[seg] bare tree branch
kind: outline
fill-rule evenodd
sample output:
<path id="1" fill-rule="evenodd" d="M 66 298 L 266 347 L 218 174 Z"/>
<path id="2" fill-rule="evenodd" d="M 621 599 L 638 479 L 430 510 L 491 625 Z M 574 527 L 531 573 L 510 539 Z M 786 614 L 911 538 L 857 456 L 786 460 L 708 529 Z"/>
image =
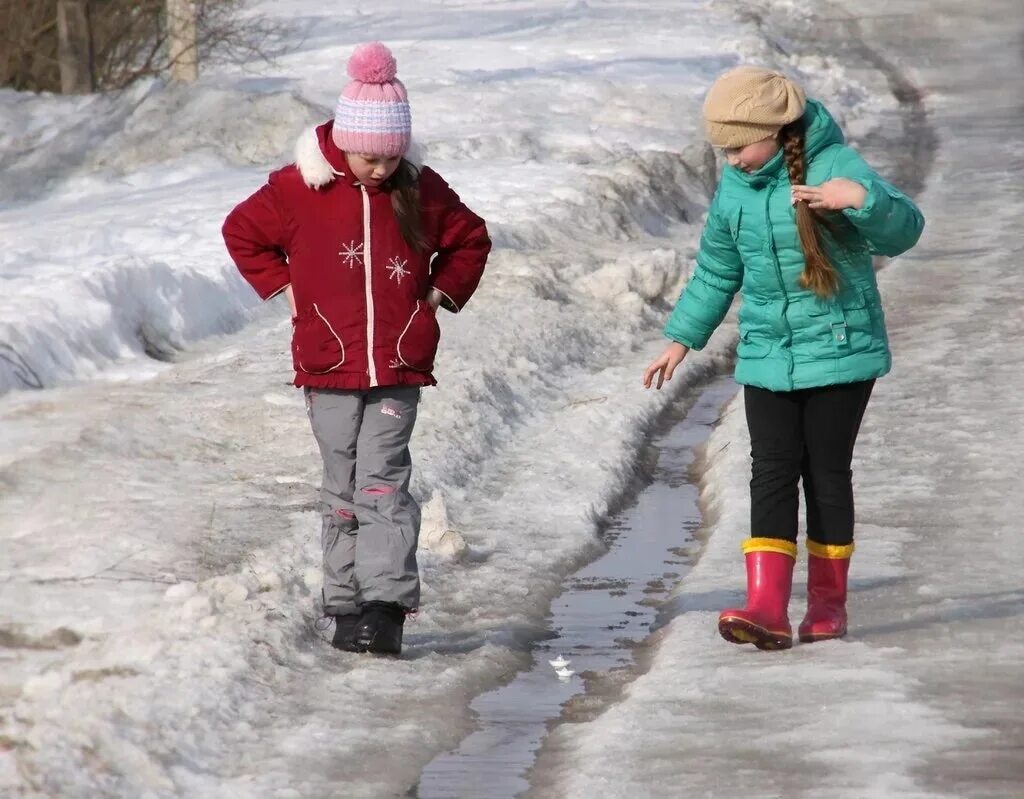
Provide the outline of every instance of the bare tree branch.
<path id="1" fill-rule="evenodd" d="M 192 57 L 192 51 L 172 55 L 169 48 L 166 0 L 84 0 L 88 7 L 93 56 L 93 76 L 99 90 L 121 89 L 142 78 L 166 75 L 179 60 Z M 57 50 L 57 0 L 0 0 L 0 85 L 28 91 L 60 91 Z M 246 12 L 250 0 L 194 0 L 196 12 L 196 45 L 200 66 L 221 63 L 244 65 L 256 61 L 270 61 L 287 51 L 287 30 L 283 23 Z"/>

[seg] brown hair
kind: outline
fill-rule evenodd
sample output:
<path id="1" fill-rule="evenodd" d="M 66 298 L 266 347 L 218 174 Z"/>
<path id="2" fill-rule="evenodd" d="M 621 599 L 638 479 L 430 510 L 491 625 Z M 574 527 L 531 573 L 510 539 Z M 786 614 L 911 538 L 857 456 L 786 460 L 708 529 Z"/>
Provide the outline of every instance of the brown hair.
<path id="1" fill-rule="evenodd" d="M 837 234 L 836 226 L 810 207 L 807 201 L 801 201 L 795 204 L 796 223 L 801 247 L 805 258 L 805 268 L 799 282 L 804 287 L 820 297 L 830 297 L 836 294 L 839 288 L 839 274 L 827 255 L 824 245 L 826 233 Z M 801 118 L 780 129 L 779 137 L 791 185 L 804 185 L 806 178 L 805 145 L 805 126 Z"/>
<path id="2" fill-rule="evenodd" d="M 421 252 L 427 249 L 427 241 L 422 228 L 419 183 L 419 170 L 410 162 L 403 158 L 388 182 L 391 189 L 391 201 L 402 237 L 413 250 Z"/>

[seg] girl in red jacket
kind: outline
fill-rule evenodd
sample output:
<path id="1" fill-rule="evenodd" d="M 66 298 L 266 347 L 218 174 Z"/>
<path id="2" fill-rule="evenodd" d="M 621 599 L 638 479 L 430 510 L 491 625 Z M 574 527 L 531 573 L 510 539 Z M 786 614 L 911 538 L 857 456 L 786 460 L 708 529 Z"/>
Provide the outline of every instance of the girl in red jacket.
<path id="1" fill-rule="evenodd" d="M 419 605 L 419 581 L 415 554 L 420 522 L 420 509 L 408 491 L 412 466 L 408 449 L 422 386 L 435 385 L 432 370 L 440 333 L 435 313 L 440 305 L 457 314 L 476 290 L 491 246 L 484 221 L 467 208 L 439 175 L 404 159 L 411 140 L 411 116 L 405 88 L 396 77 L 396 60 L 383 44 L 358 46 L 347 65 L 352 79 L 339 98 L 334 119 L 306 133 L 296 144 L 295 163 L 271 174 L 267 184 L 231 211 L 222 229 L 228 250 L 243 275 L 263 300 L 285 291 L 293 310 L 292 352 L 296 386 L 304 388 L 310 421 L 325 464 L 321 491 L 324 613 L 335 618 L 334 646 L 343 650 L 399 654 L 404 616 Z"/>

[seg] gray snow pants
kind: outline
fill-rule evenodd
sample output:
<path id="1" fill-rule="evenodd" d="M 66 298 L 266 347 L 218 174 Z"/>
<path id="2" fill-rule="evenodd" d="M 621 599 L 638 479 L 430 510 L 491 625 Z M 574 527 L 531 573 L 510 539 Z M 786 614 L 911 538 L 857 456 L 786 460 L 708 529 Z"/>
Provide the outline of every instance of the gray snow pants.
<path id="1" fill-rule="evenodd" d="M 420 589 L 416 553 L 420 522 L 420 508 L 410 494 L 411 459 L 408 447 L 416 418 L 420 388 L 393 386 L 366 390 L 305 389 L 306 407 L 324 464 L 321 492 L 324 614 L 330 615 L 352 614 L 366 601 L 395 602 L 410 610 L 418 608 Z"/>

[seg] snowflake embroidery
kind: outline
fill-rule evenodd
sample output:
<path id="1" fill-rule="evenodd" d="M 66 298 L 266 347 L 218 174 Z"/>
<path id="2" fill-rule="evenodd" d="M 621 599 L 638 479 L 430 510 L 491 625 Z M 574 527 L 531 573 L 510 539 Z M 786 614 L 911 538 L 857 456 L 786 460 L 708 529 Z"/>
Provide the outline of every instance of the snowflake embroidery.
<path id="1" fill-rule="evenodd" d="M 363 243 L 357 243 L 353 240 L 348 245 L 342 245 L 342 250 L 338 252 L 342 259 L 343 263 L 347 264 L 351 269 L 356 263 L 363 264 Z"/>
<path id="2" fill-rule="evenodd" d="M 409 274 L 409 271 L 405 268 L 408 260 L 402 259 L 400 260 L 397 256 L 393 256 L 386 267 L 391 273 L 391 277 L 395 279 L 400 285 L 402 278 Z"/>

